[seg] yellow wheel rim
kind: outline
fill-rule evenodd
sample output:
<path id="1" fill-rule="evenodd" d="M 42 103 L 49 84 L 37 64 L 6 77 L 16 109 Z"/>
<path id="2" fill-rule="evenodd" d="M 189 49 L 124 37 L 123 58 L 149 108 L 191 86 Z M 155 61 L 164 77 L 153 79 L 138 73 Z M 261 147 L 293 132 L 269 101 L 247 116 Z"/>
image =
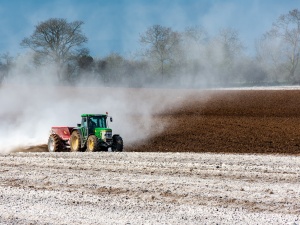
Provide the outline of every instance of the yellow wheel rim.
<path id="1" fill-rule="evenodd" d="M 78 142 L 79 144 L 78 138 L 74 138 L 74 140 L 72 142 L 72 147 L 73 149 L 77 149 L 78 147 Z"/>
<path id="2" fill-rule="evenodd" d="M 88 143 L 88 147 L 90 151 L 93 151 L 94 147 L 94 142 L 91 140 L 89 140 Z"/>

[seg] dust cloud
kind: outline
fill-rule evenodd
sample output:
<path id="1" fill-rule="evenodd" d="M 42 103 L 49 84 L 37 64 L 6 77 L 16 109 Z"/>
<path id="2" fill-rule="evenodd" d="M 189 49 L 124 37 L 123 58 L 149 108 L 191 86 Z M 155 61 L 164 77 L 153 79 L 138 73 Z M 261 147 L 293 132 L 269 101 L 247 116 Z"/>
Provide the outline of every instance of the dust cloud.
<path id="1" fill-rule="evenodd" d="M 132 143 L 145 140 L 150 137 L 162 131 L 167 126 L 167 122 L 154 122 L 153 115 L 166 109 L 178 106 L 185 97 L 181 94 L 177 96 L 175 92 L 166 90 L 152 89 L 117 88 L 93 86 L 75 87 L 74 86 L 54 85 L 51 82 L 47 85 L 35 82 L 18 84 L 14 81 L 15 84 L 8 82 L 0 87 L 0 102 L 1 106 L 0 115 L 0 153 L 6 153 L 31 146 L 36 146 L 47 144 L 49 133 L 51 126 L 76 126 L 76 124 L 81 122 L 81 114 L 86 113 L 104 113 L 108 112 L 113 118 L 113 122 L 108 124 L 113 130 L 113 134 L 119 134 L 123 137 L 125 148 Z"/>

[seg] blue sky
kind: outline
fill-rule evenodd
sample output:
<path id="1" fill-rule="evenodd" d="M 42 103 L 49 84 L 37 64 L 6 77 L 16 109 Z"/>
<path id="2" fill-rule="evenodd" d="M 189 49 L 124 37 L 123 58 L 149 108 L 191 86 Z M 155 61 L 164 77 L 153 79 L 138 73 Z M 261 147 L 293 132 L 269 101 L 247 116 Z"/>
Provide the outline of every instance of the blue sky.
<path id="1" fill-rule="evenodd" d="M 117 52 L 124 55 L 129 55 L 140 48 L 139 41 L 139 35 L 145 32 L 147 28 L 155 24 L 159 24 L 165 26 L 170 27 L 174 30 L 181 31 L 190 26 L 202 26 L 207 30 L 210 35 L 215 35 L 220 28 L 229 27 L 239 30 L 240 37 L 247 47 L 249 51 L 253 51 L 255 40 L 259 38 L 264 32 L 271 28 L 272 23 L 282 14 L 296 8 L 300 9 L 300 0 L 0 0 L 0 54 L 7 52 L 14 56 L 19 53 L 26 51 L 19 45 L 23 38 L 29 36 L 33 33 L 35 25 L 50 18 L 65 18 L 70 22 L 76 20 L 81 20 L 84 22 L 83 31 L 89 40 L 86 47 L 90 49 L 92 57 L 102 57 L 112 52 Z"/>

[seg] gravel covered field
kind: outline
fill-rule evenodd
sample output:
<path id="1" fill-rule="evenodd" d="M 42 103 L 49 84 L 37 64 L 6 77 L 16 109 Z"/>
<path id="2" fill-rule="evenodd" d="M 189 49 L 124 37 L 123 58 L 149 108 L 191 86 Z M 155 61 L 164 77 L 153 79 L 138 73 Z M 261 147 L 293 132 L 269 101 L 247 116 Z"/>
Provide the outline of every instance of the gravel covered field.
<path id="1" fill-rule="evenodd" d="M 17 153 L 0 156 L 1 171 L 0 186 L 0 224 L 300 224 L 300 191 L 299 187 L 300 171 L 300 157 L 288 156 L 272 156 L 227 154 L 189 153 L 119 153 L 102 152 L 98 153 Z"/>

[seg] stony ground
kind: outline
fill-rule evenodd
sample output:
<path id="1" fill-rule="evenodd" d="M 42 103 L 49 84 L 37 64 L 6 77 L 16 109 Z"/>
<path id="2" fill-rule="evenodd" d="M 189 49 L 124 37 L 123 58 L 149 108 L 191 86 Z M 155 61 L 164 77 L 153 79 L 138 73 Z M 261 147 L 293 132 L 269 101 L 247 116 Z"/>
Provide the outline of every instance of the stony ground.
<path id="1" fill-rule="evenodd" d="M 300 158 L 293 156 L 275 156 L 199 153 L 121 153 L 102 152 L 98 153 L 17 153 L 0 156 L 1 171 L 0 184 L 0 224 L 7 224 L 300 224 L 300 191 L 299 187 L 300 173 Z"/>

